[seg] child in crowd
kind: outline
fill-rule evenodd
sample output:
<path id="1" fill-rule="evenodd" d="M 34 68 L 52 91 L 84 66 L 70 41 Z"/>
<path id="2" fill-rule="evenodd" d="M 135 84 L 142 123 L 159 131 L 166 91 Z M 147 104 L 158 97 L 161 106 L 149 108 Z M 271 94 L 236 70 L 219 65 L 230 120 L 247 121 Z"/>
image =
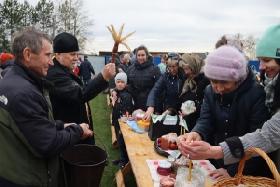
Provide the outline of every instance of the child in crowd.
<path id="1" fill-rule="evenodd" d="M 128 157 L 126 151 L 126 149 L 123 137 L 120 130 L 120 126 L 118 120 L 118 119 L 124 115 L 128 115 L 132 113 L 133 109 L 133 101 L 132 97 L 126 88 L 127 82 L 127 77 L 126 73 L 122 72 L 119 72 L 115 77 L 115 82 L 116 86 L 111 93 L 112 107 L 113 105 L 112 116 L 112 124 L 114 125 L 115 129 L 116 137 L 119 145 L 120 153 L 120 158 L 119 160 L 115 160 L 114 159 L 113 164 L 118 165 L 122 168 L 126 165 L 128 161 Z"/>

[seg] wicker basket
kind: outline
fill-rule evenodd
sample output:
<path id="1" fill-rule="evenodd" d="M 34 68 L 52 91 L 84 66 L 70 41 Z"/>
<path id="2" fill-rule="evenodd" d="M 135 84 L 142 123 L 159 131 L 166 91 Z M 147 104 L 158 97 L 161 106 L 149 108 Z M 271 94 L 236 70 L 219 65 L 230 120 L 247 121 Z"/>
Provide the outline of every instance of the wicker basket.
<path id="1" fill-rule="evenodd" d="M 280 176 L 275 165 L 265 152 L 258 148 L 249 148 L 249 149 L 245 151 L 245 155 L 241 160 L 238 167 L 238 171 L 236 175 L 234 177 L 230 178 L 224 178 L 218 181 L 211 186 L 214 187 L 236 187 L 240 184 L 242 184 L 247 187 L 280 187 Z M 253 155 L 251 154 L 257 154 L 261 156 L 265 160 L 271 171 L 274 177 L 274 180 L 269 178 L 263 177 L 243 176 L 242 173 L 244 168 L 245 162 L 248 159 Z"/>

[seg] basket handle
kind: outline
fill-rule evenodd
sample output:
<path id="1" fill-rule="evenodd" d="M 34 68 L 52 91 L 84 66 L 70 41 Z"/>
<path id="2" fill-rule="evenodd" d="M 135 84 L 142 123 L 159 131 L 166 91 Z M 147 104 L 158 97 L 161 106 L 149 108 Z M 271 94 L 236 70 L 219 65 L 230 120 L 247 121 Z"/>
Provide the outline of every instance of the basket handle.
<path id="1" fill-rule="evenodd" d="M 251 158 L 253 154 L 257 154 L 263 158 L 266 162 L 270 169 L 273 175 L 275 180 L 276 180 L 277 187 L 280 187 L 280 176 L 276 167 L 272 160 L 268 157 L 266 153 L 262 150 L 259 148 L 251 147 L 245 151 L 245 155 L 240 161 L 238 167 L 238 171 L 236 175 L 234 176 L 238 179 L 237 181 L 238 183 L 236 184 L 240 184 L 242 179 L 242 175 L 244 168 L 246 160 L 250 159 Z"/>

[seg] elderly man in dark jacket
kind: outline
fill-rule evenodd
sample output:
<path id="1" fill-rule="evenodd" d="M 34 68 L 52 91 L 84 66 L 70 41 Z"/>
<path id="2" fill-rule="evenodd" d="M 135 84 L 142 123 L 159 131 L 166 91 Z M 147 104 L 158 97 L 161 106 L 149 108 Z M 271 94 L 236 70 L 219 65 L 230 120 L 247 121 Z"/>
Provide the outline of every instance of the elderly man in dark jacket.
<path id="1" fill-rule="evenodd" d="M 76 76 L 72 72 L 74 65 L 78 60 L 78 53 L 79 49 L 78 42 L 75 36 L 71 34 L 64 32 L 56 36 L 53 43 L 53 47 L 55 55 L 54 61 L 54 66 L 51 67 L 48 72 L 47 79 L 51 81 L 54 85 L 54 88 L 50 92 L 50 97 L 53 108 L 54 118 L 61 120 L 65 122 L 86 123 L 90 124 L 90 128 L 92 129 L 92 122 L 90 108 L 87 102 L 96 96 L 108 86 L 108 80 L 115 75 L 115 64 L 110 63 L 106 65 L 101 73 L 97 75 L 94 79 L 90 80 L 87 86 L 84 86 L 81 80 Z M 94 138 L 83 143 L 94 143 Z"/>
<path id="2" fill-rule="evenodd" d="M 57 182 L 61 179 L 59 165 L 59 155 L 64 149 L 77 143 L 81 138 L 85 138 L 93 134 L 89 129 L 87 124 L 65 124 L 61 121 L 54 121 L 52 114 L 52 108 L 49 99 L 44 78 L 47 74 L 49 66 L 53 64 L 51 58 L 52 50 L 51 41 L 47 35 L 31 28 L 29 28 L 16 35 L 13 44 L 13 51 L 15 55 L 15 63 L 0 81 L 0 144 L 1 148 L 0 159 L 0 186 L 6 187 L 35 186 L 56 187 L 62 185 Z"/>

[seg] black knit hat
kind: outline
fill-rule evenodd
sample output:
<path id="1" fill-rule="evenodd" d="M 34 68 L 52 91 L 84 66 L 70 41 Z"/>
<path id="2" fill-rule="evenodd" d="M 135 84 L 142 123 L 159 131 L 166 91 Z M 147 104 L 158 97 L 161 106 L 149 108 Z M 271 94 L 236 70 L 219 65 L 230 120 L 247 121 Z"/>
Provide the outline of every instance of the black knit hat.
<path id="1" fill-rule="evenodd" d="M 64 32 L 59 34 L 54 38 L 53 45 L 53 49 L 54 53 L 65 53 L 79 51 L 79 47 L 78 42 L 76 37 L 69 33 Z"/>

